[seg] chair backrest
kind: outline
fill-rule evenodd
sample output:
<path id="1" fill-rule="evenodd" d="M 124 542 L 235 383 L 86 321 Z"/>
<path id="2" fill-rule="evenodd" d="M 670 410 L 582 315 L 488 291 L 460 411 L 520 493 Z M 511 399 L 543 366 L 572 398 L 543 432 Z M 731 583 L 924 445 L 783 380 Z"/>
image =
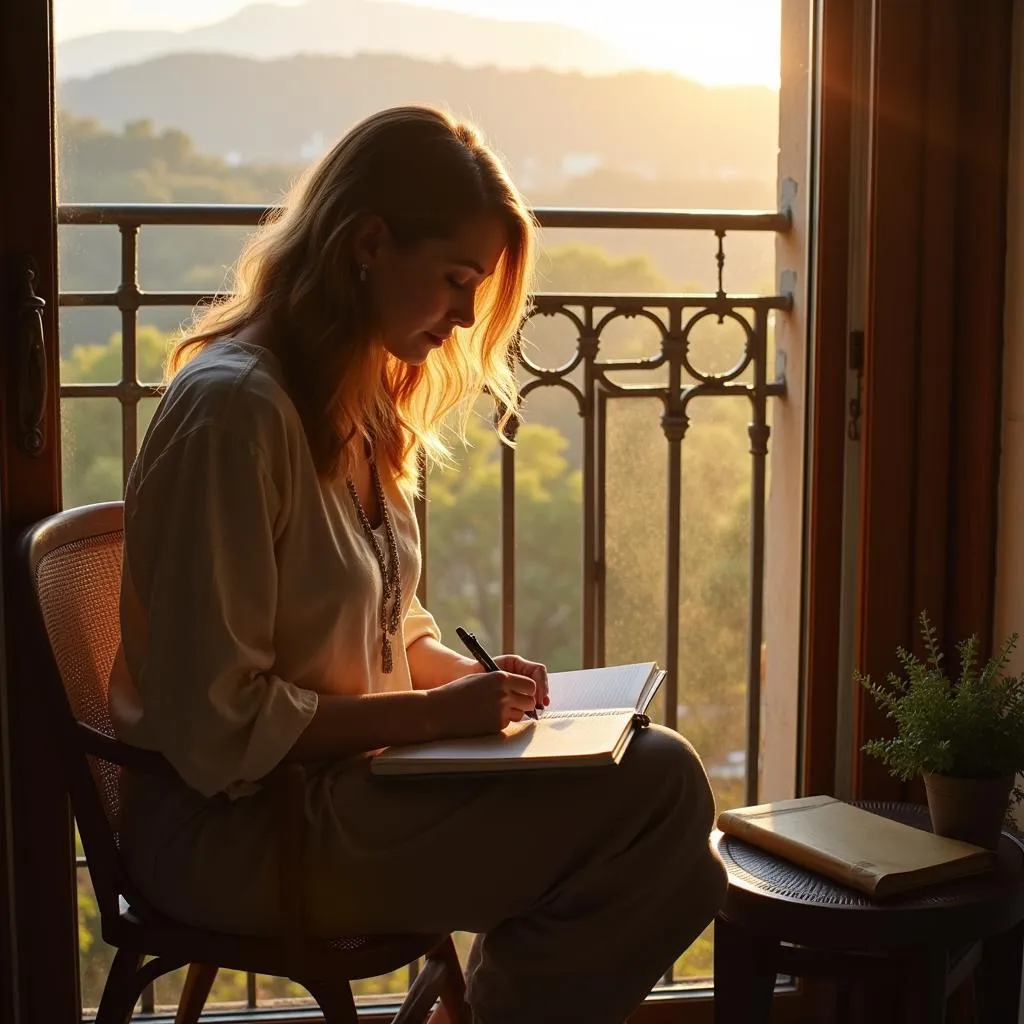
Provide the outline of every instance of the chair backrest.
<path id="1" fill-rule="evenodd" d="M 119 852 L 120 765 L 87 751 L 79 721 L 107 737 L 114 737 L 107 701 L 109 678 L 120 640 L 119 605 L 123 535 L 123 505 L 116 502 L 72 509 L 39 522 L 21 536 L 20 553 L 29 604 L 35 612 L 25 684 L 39 682 L 46 709 L 58 738 L 66 781 L 102 917 L 118 914 L 118 896 L 129 895 L 135 904 L 139 899 L 125 872 Z"/>

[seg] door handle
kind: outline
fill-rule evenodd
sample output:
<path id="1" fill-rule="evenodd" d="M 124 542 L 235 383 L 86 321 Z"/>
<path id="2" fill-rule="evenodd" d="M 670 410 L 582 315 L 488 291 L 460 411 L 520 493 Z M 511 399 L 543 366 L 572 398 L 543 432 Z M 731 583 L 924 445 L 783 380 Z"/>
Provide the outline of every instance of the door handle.
<path id="1" fill-rule="evenodd" d="M 27 260 L 22 270 L 16 332 L 16 382 L 18 429 L 17 443 L 23 453 L 33 457 L 41 454 L 46 446 L 46 414 L 48 383 L 48 369 L 42 316 L 46 303 L 34 290 L 35 271 L 32 261 Z"/>

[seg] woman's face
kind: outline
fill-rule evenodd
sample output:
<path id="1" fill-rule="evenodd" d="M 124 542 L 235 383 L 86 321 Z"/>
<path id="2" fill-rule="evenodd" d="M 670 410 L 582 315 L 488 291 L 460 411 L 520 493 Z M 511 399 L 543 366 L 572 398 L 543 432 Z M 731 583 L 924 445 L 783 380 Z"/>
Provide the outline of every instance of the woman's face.
<path id="1" fill-rule="evenodd" d="M 443 346 L 455 327 L 470 327 L 474 323 L 476 296 L 480 285 L 493 274 L 508 240 L 505 226 L 498 216 L 485 216 L 466 222 L 451 238 L 426 240 L 410 248 L 400 248 L 390 241 L 385 228 L 380 237 L 357 249 L 357 258 L 366 268 L 366 280 L 361 286 L 369 290 L 382 345 L 396 358 L 413 366 L 423 363 L 431 352 Z"/>

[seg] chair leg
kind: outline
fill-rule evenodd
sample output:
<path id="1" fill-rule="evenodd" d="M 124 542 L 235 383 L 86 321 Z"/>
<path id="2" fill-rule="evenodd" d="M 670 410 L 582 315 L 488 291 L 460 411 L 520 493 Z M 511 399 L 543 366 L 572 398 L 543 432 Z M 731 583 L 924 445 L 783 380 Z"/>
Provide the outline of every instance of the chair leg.
<path id="1" fill-rule="evenodd" d="M 444 984 L 445 966 L 438 958 L 428 955 L 422 967 L 409 989 L 398 1012 L 392 1020 L 391 1024 L 424 1024 L 429 1018 L 433 1023 L 434 1015 L 430 1013 Z M 447 1016 L 440 1019 L 447 1021 Z"/>
<path id="2" fill-rule="evenodd" d="M 465 999 L 465 984 L 460 963 L 452 940 L 449 936 L 427 954 L 423 968 L 417 976 L 392 1024 L 460 1024 L 472 1024 L 470 1011 Z M 439 996 L 440 1004 L 430 1012 Z"/>
<path id="3" fill-rule="evenodd" d="M 126 1024 L 145 984 L 138 973 L 143 961 L 143 956 L 135 951 L 119 948 L 115 955 L 109 971 L 95 1019 L 96 1024 Z"/>
<path id="4" fill-rule="evenodd" d="M 855 1013 L 856 988 L 848 979 L 839 979 L 835 986 L 835 1016 L 836 1024 L 856 1024 Z"/>
<path id="5" fill-rule="evenodd" d="M 776 966 L 779 942 L 765 939 L 719 915 L 715 920 L 714 939 L 714 1024 L 768 1024 L 777 970 Z"/>
<path id="6" fill-rule="evenodd" d="M 315 1000 L 324 1016 L 326 1024 L 358 1024 L 358 1016 L 349 982 L 345 980 L 331 981 L 319 980 L 315 981 L 295 979 L 308 990 Z"/>
<path id="7" fill-rule="evenodd" d="M 917 1019 L 924 1024 L 945 1024 L 947 1012 L 947 957 L 943 953 L 934 955 L 915 965 L 916 969 L 907 974 L 913 979 L 909 988 L 917 994 L 911 1000 L 912 1008 L 917 1010 Z"/>
<path id="8" fill-rule="evenodd" d="M 444 966 L 440 994 L 441 1005 L 430 1020 L 430 1024 L 471 1024 L 471 1017 L 469 1007 L 466 1001 L 466 987 L 462 969 L 452 938 L 449 936 L 428 955 L 429 958 L 439 960 Z"/>
<path id="9" fill-rule="evenodd" d="M 982 954 L 976 975 L 977 1017 L 984 1024 L 995 1024 L 999 1022 L 1017 1022 L 1021 1020 L 1022 970 L 1022 957 L 1024 953 L 1024 922 L 1002 933 L 985 940 L 982 947 Z"/>
<path id="10" fill-rule="evenodd" d="M 175 1024 L 196 1024 L 207 1000 L 218 971 L 216 966 L 192 963 L 189 967 L 179 1002 L 175 1018 Z"/>

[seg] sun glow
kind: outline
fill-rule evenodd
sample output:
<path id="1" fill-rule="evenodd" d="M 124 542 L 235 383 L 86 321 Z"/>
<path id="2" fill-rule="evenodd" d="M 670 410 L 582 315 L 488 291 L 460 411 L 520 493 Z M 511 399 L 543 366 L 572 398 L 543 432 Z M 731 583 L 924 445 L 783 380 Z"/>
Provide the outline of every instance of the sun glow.
<path id="1" fill-rule="evenodd" d="M 562 23 L 591 34 L 618 48 L 632 66 L 672 71 L 709 85 L 758 84 L 778 89 L 780 68 L 781 0 L 514 0 L 405 0 L 423 6 L 441 7 L 498 18 Z"/>
<path id="2" fill-rule="evenodd" d="M 779 84 L 781 0 L 401 0 L 423 6 L 440 7 L 493 18 L 561 23 L 592 35 L 618 51 L 624 67 L 670 70 L 708 85 L 756 84 L 777 88 Z M 183 29 L 222 20 L 246 5 L 246 0 L 175 0 L 175 4 L 161 4 L 151 0 L 55 0 L 55 31 L 58 39 L 118 29 Z M 271 0 L 282 5 L 296 6 L 304 0 Z M 306 0 L 344 4 L 348 0 Z"/>
<path id="3" fill-rule="evenodd" d="M 646 19 L 636 18 L 631 25 L 621 27 L 617 34 L 621 44 L 636 59 L 655 67 L 673 71 L 708 85 L 755 84 L 778 88 L 780 71 L 780 15 L 778 4 L 765 0 L 718 0 L 714 4 L 706 2 L 698 13 L 680 13 L 681 3 L 658 13 L 655 8 Z"/>

